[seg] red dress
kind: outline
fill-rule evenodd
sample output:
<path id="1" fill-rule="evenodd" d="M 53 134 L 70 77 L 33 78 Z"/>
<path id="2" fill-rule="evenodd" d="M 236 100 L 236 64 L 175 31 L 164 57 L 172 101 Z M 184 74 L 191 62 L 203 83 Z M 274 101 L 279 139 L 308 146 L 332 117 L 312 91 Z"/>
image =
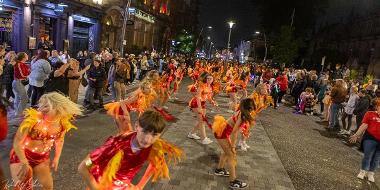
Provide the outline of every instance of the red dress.
<path id="1" fill-rule="evenodd" d="M 232 126 L 226 121 L 225 120 L 225 125 L 226 125 L 224 129 L 221 134 L 222 135 L 217 135 L 217 133 L 214 133 L 215 138 L 218 139 L 229 139 L 231 134 L 233 130 L 233 126 Z M 239 127 L 240 131 L 244 134 L 248 132 L 247 130 L 249 129 L 249 124 L 247 123 L 242 123 Z M 232 115 L 232 120 L 235 124 L 237 122 L 237 118 L 238 114 L 233 116 Z"/>
<path id="2" fill-rule="evenodd" d="M 113 182 L 113 189 L 122 189 L 127 187 L 127 185 L 131 183 L 134 177 L 139 171 L 145 162 L 148 158 L 152 147 L 150 147 L 143 149 L 138 152 L 132 152 L 131 143 L 135 137 L 137 133 L 136 132 L 126 135 L 122 135 L 114 137 L 111 137 L 106 140 L 105 144 L 100 147 L 96 149 L 90 154 L 90 158 L 92 162 L 93 166 L 90 171 L 90 172 L 94 177 L 97 182 L 99 182 L 104 171 L 108 163 L 112 158 L 116 154 L 121 150 L 124 152 L 120 167 L 116 174 L 115 178 Z"/>
<path id="3" fill-rule="evenodd" d="M 202 86 L 198 88 L 194 87 L 193 86 L 190 90 L 201 90 L 201 108 L 204 109 L 205 109 L 206 100 L 211 98 L 212 96 L 212 89 L 206 86 Z M 191 108 L 198 108 L 197 97 L 193 97 L 190 101 L 189 106 Z M 190 91 L 192 92 L 194 91 Z"/>
<path id="4" fill-rule="evenodd" d="M 36 128 L 36 124 L 30 128 L 30 130 L 27 136 L 31 139 L 30 140 L 49 141 L 53 141 L 59 138 L 62 138 L 63 134 L 64 135 L 65 128 L 61 125 L 61 130 L 55 135 L 50 135 Z M 33 168 L 38 165 L 50 159 L 50 149 L 49 151 L 41 152 L 36 152 L 33 150 L 29 150 L 25 148 L 24 149 L 24 153 L 28 161 L 30 166 Z M 10 164 L 19 163 L 21 162 L 17 156 L 13 148 L 10 153 Z"/>

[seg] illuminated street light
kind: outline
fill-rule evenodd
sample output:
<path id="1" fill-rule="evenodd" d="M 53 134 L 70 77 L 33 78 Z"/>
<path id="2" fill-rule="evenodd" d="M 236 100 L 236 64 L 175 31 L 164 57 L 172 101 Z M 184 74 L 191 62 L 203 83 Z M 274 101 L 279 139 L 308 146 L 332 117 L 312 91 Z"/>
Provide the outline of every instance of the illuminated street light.
<path id="1" fill-rule="evenodd" d="M 93 3 L 100 5 L 102 4 L 103 0 L 93 0 Z"/>
<path id="2" fill-rule="evenodd" d="M 236 24 L 232 21 L 230 21 L 228 22 L 229 28 L 228 42 L 227 47 L 227 54 L 228 52 L 227 60 L 229 60 L 230 54 L 229 56 L 230 52 L 230 42 L 232 27 Z"/>
<path id="3" fill-rule="evenodd" d="M 232 29 L 233 25 L 234 25 L 236 24 L 232 21 L 229 21 L 228 24 L 229 24 L 229 28 Z"/>
<path id="4" fill-rule="evenodd" d="M 209 40 L 211 40 L 211 37 L 209 36 L 206 38 Z"/>
<path id="5" fill-rule="evenodd" d="M 264 62 L 266 61 L 268 49 L 267 46 L 267 40 L 265 32 L 263 32 L 264 39 L 265 49 Z M 260 35 L 262 33 L 260 31 L 256 31 L 255 33 L 256 35 Z"/>
<path id="6" fill-rule="evenodd" d="M 213 27 L 211 26 L 206 27 L 209 29 L 213 29 Z"/>

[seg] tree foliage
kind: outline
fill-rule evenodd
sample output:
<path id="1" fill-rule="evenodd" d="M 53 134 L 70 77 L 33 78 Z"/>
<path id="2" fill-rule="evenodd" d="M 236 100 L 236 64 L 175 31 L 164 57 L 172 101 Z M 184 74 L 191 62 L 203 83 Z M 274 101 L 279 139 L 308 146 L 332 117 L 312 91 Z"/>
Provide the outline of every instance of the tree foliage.
<path id="1" fill-rule="evenodd" d="M 281 27 L 281 30 L 278 38 L 275 40 L 273 49 L 272 50 L 274 62 L 277 62 L 281 64 L 285 63 L 287 66 L 293 63 L 293 61 L 297 58 L 298 54 L 299 45 L 298 41 L 294 38 L 294 29 L 289 26 L 285 25 Z"/>
<path id="2" fill-rule="evenodd" d="M 182 30 L 177 36 L 175 42 L 176 40 L 176 43 L 174 49 L 176 53 L 187 54 L 192 54 L 195 50 L 195 48 L 194 35 L 187 32 L 188 31 Z"/>

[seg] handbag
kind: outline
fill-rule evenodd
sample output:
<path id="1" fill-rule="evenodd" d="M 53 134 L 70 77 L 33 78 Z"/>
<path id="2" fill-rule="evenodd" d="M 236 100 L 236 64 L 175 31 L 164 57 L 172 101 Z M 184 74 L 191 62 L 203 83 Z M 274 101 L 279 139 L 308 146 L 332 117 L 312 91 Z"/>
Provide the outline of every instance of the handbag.
<path id="1" fill-rule="evenodd" d="M 86 80 L 83 76 L 81 79 L 81 83 L 85 88 L 88 84 L 87 78 Z"/>
<path id="2" fill-rule="evenodd" d="M 29 80 L 27 79 L 23 80 L 21 80 L 21 83 L 25 86 L 29 84 Z"/>

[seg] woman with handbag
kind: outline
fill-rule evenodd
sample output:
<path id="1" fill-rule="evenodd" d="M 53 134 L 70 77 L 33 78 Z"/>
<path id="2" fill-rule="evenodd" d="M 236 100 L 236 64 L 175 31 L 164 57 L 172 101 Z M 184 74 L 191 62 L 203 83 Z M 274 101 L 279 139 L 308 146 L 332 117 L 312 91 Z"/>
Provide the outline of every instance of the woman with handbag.
<path id="1" fill-rule="evenodd" d="M 69 87 L 69 94 L 70 100 L 74 102 L 75 103 L 79 102 L 78 101 L 79 86 L 81 82 L 81 79 L 84 73 L 89 69 L 91 65 L 88 65 L 81 70 L 80 69 L 80 62 L 75 59 L 71 58 L 68 60 L 68 64 L 70 65 L 68 69 Z"/>
<path id="2" fill-rule="evenodd" d="M 15 95 L 14 106 L 15 112 L 15 116 L 17 117 L 22 116 L 22 114 L 23 110 L 27 107 L 28 97 L 25 89 L 25 85 L 24 85 L 30 73 L 30 66 L 25 63 L 28 59 L 28 55 L 24 52 L 20 52 L 19 54 L 18 52 L 16 59 L 16 63 L 14 66 L 14 80 L 12 83 L 12 88 Z"/>

